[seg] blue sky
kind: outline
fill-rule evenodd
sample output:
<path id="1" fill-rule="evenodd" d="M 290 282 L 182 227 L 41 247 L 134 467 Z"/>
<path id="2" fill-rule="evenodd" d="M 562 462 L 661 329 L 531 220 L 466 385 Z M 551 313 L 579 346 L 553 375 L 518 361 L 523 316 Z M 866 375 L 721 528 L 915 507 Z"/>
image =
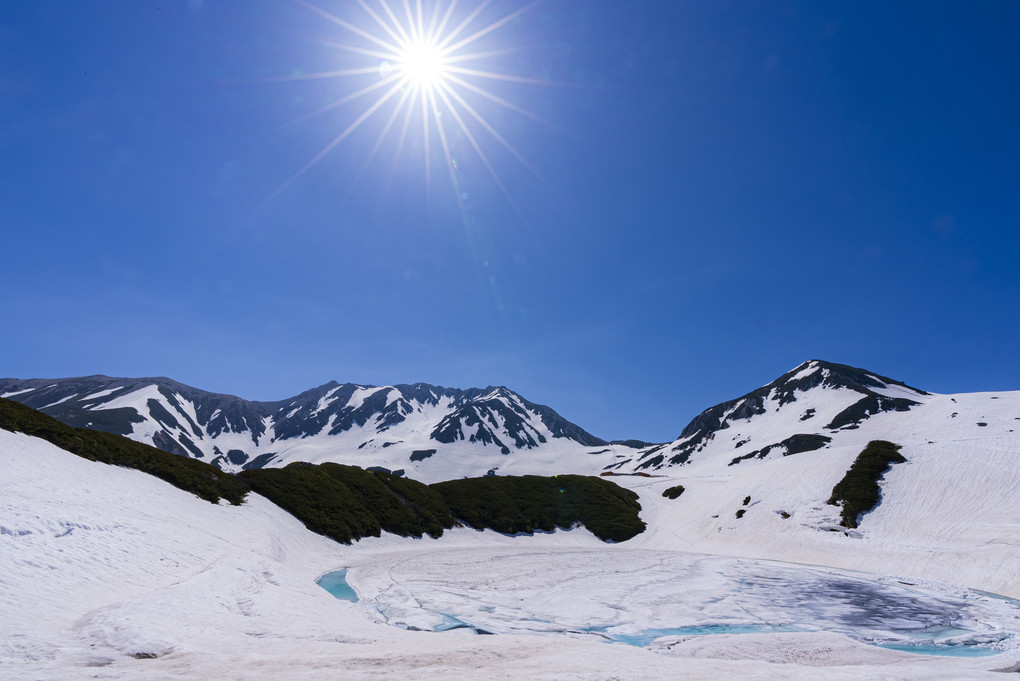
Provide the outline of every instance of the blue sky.
<path id="1" fill-rule="evenodd" d="M 495 52 L 476 66 L 517 80 L 474 77 L 468 81 L 531 115 L 465 91 L 465 98 L 515 153 L 475 120 L 463 114 L 498 183 L 449 113 L 443 117 L 461 197 L 459 201 L 433 127 L 428 158 L 420 123 L 412 123 L 398 155 L 399 122 L 371 156 L 391 110 L 383 107 L 302 174 L 298 171 L 374 102 L 375 94 L 309 115 L 383 76 L 295 77 L 378 64 L 378 59 L 327 44 L 367 45 L 364 39 L 300 3 L 274 0 L 37 1 L 0 4 L 0 376 L 166 375 L 198 387 L 254 399 L 281 399 L 331 379 L 374 384 L 425 382 L 457 387 L 505 384 L 604 438 L 672 439 L 700 410 L 764 384 L 809 357 L 857 365 L 938 392 L 1020 389 L 1020 174 L 1018 2 L 687 2 L 544 0 L 464 49 Z M 316 0 L 316 7 L 365 31 L 379 28 L 355 2 Z M 493 0 L 464 35 L 526 6 L 515 0 Z M 454 22 L 478 3 L 460 0 Z"/>

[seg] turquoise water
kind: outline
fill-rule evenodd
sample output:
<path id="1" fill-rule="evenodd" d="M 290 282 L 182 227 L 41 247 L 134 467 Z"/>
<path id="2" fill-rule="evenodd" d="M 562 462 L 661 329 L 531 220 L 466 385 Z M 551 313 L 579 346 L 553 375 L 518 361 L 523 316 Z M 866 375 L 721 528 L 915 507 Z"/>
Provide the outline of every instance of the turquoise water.
<path id="1" fill-rule="evenodd" d="M 976 645 L 967 645 L 907 644 L 875 644 L 883 648 L 917 654 L 954 657 L 986 657 L 998 654 L 1002 651 Z"/>
<path id="2" fill-rule="evenodd" d="M 711 624 L 709 625 L 646 629 L 634 634 L 624 634 L 613 632 L 611 627 L 591 627 L 583 631 L 604 635 L 611 641 L 639 647 L 646 647 L 660 637 L 673 636 L 694 636 L 720 634 L 758 634 L 804 632 L 810 630 L 788 625 L 741 625 Z M 1000 650 L 976 643 L 936 643 L 929 641 L 920 641 L 915 643 L 893 644 L 872 643 L 872 645 L 898 651 L 925 655 L 972 658 L 993 656 L 1000 653 Z"/>
<path id="3" fill-rule="evenodd" d="M 709 625 L 646 629 L 634 634 L 624 634 L 613 632 L 611 627 L 591 627 L 583 631 L 604 635 L 613 642 L 640 647 L 646 647 L 660 637 L 673 636 L 693 636 L 723 634 L 758 634 L 804 632 L 810 630 L 788 625 L 743 625 L 711 624 Z M 916 654 L 955 657 L 984 657 L 998 655 L 1001 651 L 983 645 L 962 643 L 948 644 L 925 641 L 916 643 L 894 644 L 872 644 L 884 648 Z"/>
<path id="4" fill-rule="evenodd" d="M 804 632 L 810 630 L 788 625 L 746 625 L 711 624 L 707 625 L 667 628 L 658 628 L 646 629 L 634 634 L 624 634 L 613 632 L 611 627 L 591 627 L 585 632 L 601 634 L 607 637 L 613 642 L 642 647 L 647 647 L 658 638 L 668 636 L 693 636 L 723 634 L 758 634 Z M 1000 650 L 977 644 L 957 643 L 953 644 L 924 641 L 915 643 L 893 644 L 872 644 L 884 648 L 916 654 L 955 657 L 985 657 L 1000 654 Z"/>
<path id="5" fill-rule="evenodd" d="M 606 634 L 613 642 L 622 643 L 639 647 L 646 647 L 658 638 L 666 636 L 691 636 L 721 634 L 777 633 L 800 632 L 806 630 L 790 626 L 764 625 L 736 625 L 712 624 L 710 625 L 646 629 L 636 634 L 621 634 L 610 631 L 611 628 L 594 628 L 589 631 Z"/>
<path id="6" fill-rule="evenodd" d="M 358 596 L 354 589 L 349 585 L 346 579 L 347 569 L 343 569 L 328 573 L 319 578 L 316 583 L 327 591 L 337 599 L 355 602 L 359 600 Z"/>

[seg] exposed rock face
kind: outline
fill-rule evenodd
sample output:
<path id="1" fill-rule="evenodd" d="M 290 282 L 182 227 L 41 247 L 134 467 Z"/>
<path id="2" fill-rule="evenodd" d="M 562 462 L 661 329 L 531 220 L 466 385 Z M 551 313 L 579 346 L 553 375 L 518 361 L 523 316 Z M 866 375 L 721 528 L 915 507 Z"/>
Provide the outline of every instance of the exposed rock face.
<path id="1" fill-rule="evenodd" d="M 1 379 L 0 393 L 74 426 L 83 426 L 129 436 L 175 454 L 202 459 L 226 469 L 259 468 L 278 460 L 275 451 L 294 441 L 314 439 L 327 448 L 334 439 L 336 449 L 387 448 L 416 437 L 421 445 L 471 443 L 493 447 L 503 454 L 542 447 L 553 440 L 568 440 L 580 447 L 601 446 L 609 444 L 560 417 L 553 409 L 532 403 L 505 387 L 461 390 L 421 384 L 376 387 L 330 382 L 285 400 L 273 402 L 248 401 L 235 396 L 206 392 L 166 378 L 115 378 L 98 375 L 64 379 Z"/>

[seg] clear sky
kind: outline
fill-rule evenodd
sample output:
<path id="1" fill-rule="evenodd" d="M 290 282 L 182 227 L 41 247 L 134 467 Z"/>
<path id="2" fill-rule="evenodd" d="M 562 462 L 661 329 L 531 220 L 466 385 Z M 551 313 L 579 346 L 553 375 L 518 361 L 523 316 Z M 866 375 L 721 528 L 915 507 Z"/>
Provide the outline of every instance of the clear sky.
<path id="1" fill-rule="evenodd" d="M 478 35 L 456 52 L 466 58 L 441 77 L 477 115 L 447 94 L 454 116 L 439 96 L 426 143 L 416 80 L 395 91 L 336 145 L 325 149 L 388 92 L 396 65 L 374 53 L 396 40 L 355 0 L 38 0 L 0 4 L 0 376 L 165 375 L 200 388 L 264 400 L 282 399 L 332 379 L 371 384 L 428 382 L 457 388 L 504 384 L 604 438 L 672 439 L 702 409 L 745 393 L 811 357 L 856 365 L 938 392 L 1020 389 L 1020 2 L 543 0 L 493 0 L 448 45 Z M 460 0 L 443 30 L 451 33 L 479 4 Z M 378 0 L 364 0 L 383 22 L 390 21 Z M 402 0 L 388 0 L 395 17 L 403 17 Z M 312 76 L 354 70 L 361 75 Z"/>

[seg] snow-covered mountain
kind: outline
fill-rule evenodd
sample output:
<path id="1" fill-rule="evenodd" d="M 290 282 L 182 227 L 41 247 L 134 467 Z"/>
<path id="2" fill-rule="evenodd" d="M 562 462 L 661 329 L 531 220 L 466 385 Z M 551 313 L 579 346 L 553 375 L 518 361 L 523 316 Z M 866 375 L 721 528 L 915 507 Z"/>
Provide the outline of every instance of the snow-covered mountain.
<path id="1" fill-rule="evenodd" d="M 928 402 L 933 395 L 898 381 L 856 368 L 812 359 L 800 365 L 774 381 L 743 396 L 707 409 L 689 423 L 674 442 L 643 448 L 632 457 L 622 459 L 609 466 L 609 470 L 624 472 L 655 471 L 690 464 L 693 460 L 726 457 L 730 466 L 746 461 L 784 456 L 819 449 L 828 445 L 845 432 L 858 429 L 875 415 L 888 412 L 907 412 Z"/>
<path id="2" fill-rule="evenodd" d="M 60 379 L 0 379 L 0 395 L 24 403 L 66 423 L 119 433 L 164 450 L 200 459 L 228 470 L 283 466 L 292 461 L 335 462 L 400 471 L 425 482 L 492 474 L 639 473 L 685 477 L 691 469 L 717 469 L 724 475 L 794 455 L 851 447 L 859 451 L 869 440 L 955 442 L 994 435 L 1017 443 L 1013 432 L 1020 422 L 1020 393 L 937 395 L 863 369 L 812 359 L 746 395 L 709 408 L 693 419 L 674 442 L 652 445 L 638 441 L 606 443 L 548 408 L 531 402 L 505 387 L 460 390 L 423 384 L 371 386 L 331 382 L 282 401 L 259 402 L 203 391 L 166 378 L 125 379 L 100 376 Z"/>
<path id="3" fill-rule="evenodd" d="M 1020 511 L 1016 490 L 1020 480 L 1020 391 L 944 394 L 929 393 L 871 372 L 815 360 L 806 362 L 766 386 L 702 412 L 673 443 L 645 448 L 611 468 L 626 486 L 640 493 L 647 536 L 666 531 L 684 550 L 831 565 L 854 569 L 921 574 L 996 592 L 1020 596 L 1020 562 L 1016 556 Z M 881 477 L 879 503 L 859 517 L 859 528 L 843 527 L 840 507 L 828 503 L 833 491 L 871 440 L 894 442 L 905 461 L 891 466 Z M 685 489 L 676 499 L 662 499 L 662 493 L 679 485 Z"/>
<path id="4" fill-rule="evenodd" d="M 401 470 L 422 480 L 484 475 L 489 471 L 511 472 L 524 467 L 531 473 L 553 465 L 553 473 L 596 470 L 621 452 L 634 451 L 625 445 L 607 443 L 561 417 L 550 408 L 533 403 L 505 387 L 459 390 L 425 384 L 377 386 L 330 382 L 289 399 L 273 402 L 256 402 L 229 395 L 206 392 L 166 378 L 116 378 L 97 376 L 61 379 L 0 379 L 0 395 L 21 402 L 71 425 L 118 433 L 170 452 L 207 461 L 227 470 L 281 466 L 296 460 L 313 462 L 332 461 Z"/>

